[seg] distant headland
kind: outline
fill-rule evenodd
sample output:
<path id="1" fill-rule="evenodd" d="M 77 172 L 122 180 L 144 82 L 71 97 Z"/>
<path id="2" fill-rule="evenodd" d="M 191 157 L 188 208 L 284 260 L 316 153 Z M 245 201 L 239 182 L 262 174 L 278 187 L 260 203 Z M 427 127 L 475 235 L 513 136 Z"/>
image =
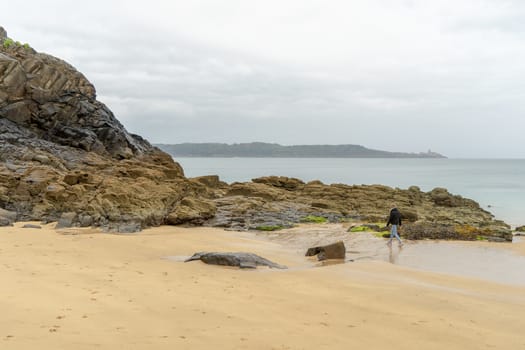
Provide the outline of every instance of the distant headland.
<path id="1" fill-rule="evenodd" d="M 370 149 L 360 145 L 347 144 L 341 145 L 297 145 L 285 146 L 274 143 L 252 142 L 250 143 L 236 143 L 232 144 L 218 143 L 192 143 L 170 144 L 154 144 L 160 149 L 176 157 L 269 157 L 292 158 L 447 158 L 439 153 L 430 151 L 417 153 L 391 152 L 380 150 Z"/>

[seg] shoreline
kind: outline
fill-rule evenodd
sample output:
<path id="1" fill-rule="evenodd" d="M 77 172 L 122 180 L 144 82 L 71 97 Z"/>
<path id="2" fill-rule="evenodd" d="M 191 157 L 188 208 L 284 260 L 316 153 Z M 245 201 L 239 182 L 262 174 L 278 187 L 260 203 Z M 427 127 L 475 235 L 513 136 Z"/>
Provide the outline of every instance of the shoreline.
<path id="1" fill-rule="evenodd" d="M 347 251 L 346 261 L 373 261 L 388 262 L 392 264 L 425 272 L 437 273 L 452 276 L 471 278 L 512 285 L 525 286 L 525 276 L 521 273 L 520 267 L 525 268 L 525 240 L 517 239 L 513 242 L 466 241 L 458 240 L 404 240 L 404 246 L 400 249 L 395 241 L 389 249 L 385 244 L 388 239 L 375 237 L 372 232 L 362 232 L 348 233 L 346 225 L 342 224 L 304 224 L 290 229 L 286 229 L 278 233 L 253 233 L 264 240 L 274 241 L 293 248 L 298 255 L 310 247 L 331 243 L 340 240 L 344 241 Z M 324 265 L 318 262 L 318 266 Z"/>
<path id="2" fill-rule="evenodd" d="M 326 184 L 381 184 L 394 188 L 407 189 L 411 186 L 418 186 L 423 191 L 427 192 L 437 187 L 444 187 L 454 194 L 475 200 L 484 209 L 492 213 L 496 219 L 505 221 L 513 227 L 525 225 L 525 219 L 522 214 L 524 208 L 521 199 L 524 193 L 521 179 L 515 175 L 509 176 L 509 174 L 519 174 L 524 159 L 503 159 L 451 158 L 435 160 L 431 159 L 394 159 L 354 158 L 347 159 L 335 158 L 290 158 L 286 159 L 268 158 L 263 162 L 256 159 L 252 161 L 248 158 L 221 158 L 210 158 L 176 157 L 172 158 L 183 166 L 186 176 L 192 178 L 216 173 L 221 180 L 230 184 L 236 182 L 248 182 L 252 179 L 264 176 L 278 175 L 299 178 L 306 182 L 318 180 Z M 503 178 L 506 186 L 498 185 Z M 454 169 L 455 175 L 450 174 L 450 168 Z"/>
<path id="3" fill-rule="evenodd" d="M 490 347 L 498 349 L 520 348 L 524 346 L 521 323 L 525 309 L 525 287 L 417 270 L 379 260 L 320 266 L 314 259 L 304 257 L 304 251 L 292 241 L 276 241 L 256 234 L 203 227 L 190 228 L 163 226 L 132 234 L 108 234 L 92 229 L 53 229 L 54 224 L 42 225 L 42 229 L 22 229 L 18 223 L 13 227 L 0 227 L 0 275 L 3 281 L 0 289 L 3 311 L 0 340 L 9 349 L 45 348 L 106 349 L 125 346 L 131 349 L 208 349 L 212 346 L 217 349 L 340 349 L 357 346 L 373 349 L 443 349 L 457 349 Z M 262 268 L 251 270 L 207 265 L 199 261 L 185 263 L 168 259 L 169 256 L 186 257 L 198 251 L 249 251 L 290 267 L 287 271 Z M 515 244 L 472 242 L 479 245 L 494 246 L 523 255 L 525 251 L 522 243 Z M 351 253 L 358 245 L 346 248 Z"/>

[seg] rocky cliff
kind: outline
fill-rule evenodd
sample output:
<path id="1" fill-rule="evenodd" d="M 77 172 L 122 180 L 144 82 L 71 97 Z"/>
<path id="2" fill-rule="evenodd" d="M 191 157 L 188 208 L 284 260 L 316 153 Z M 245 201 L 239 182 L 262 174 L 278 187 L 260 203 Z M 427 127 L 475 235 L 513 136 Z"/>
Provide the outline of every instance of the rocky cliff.
<path id="1" fill-rule="evenodd" d="M 11 213 L 2 215 L 18 220 L 62 220 L 62 225 L 102 226 L 118 230 L 134 231 L 148 225 L 160 224 L 181 199 L 190 186 L 184 176 L 182 168 L 167 155 L 139 136 L 128 133 L 107 107 L 96 99 L 96 91 L 93 85 L 71 65 L 55 57 L 35 51 L 27 45 L 22 45 L 10 39 L 2 27 L 0 34 L 0 207 Z"/>
<path id="2" fill-rule="evenodd" d="M 414 238 L 448 238 L 475 239 L 479 237 L 508 240 L 512 238 L 507 224 L 495 220 L 474 201 L 450 194 L 444 188 L 425 193 L 414 187 L 407 190 L 394 189 L 384 186 L 353 186 L 340 184 L 326 185 L 318 181 L 305 183 L 301 180 L 277 176 L 255 179 L 251 182 L 227 184 L 214 175 L 190 179 L 186 178 L 181 167 L 168 155 L 138 136 L 129 133 L 104 104 L 97 100 L 95 87 L 70 64 L 9 39 L 6 32 L 0 26 L 0 226 L 23 220 L 58 221 L 58 227 L 81 226 L 95 226 L 118 232 L 134 232 L 148 226 L 164 224 L 191 224 L 217 226 L 240 230 L 280 228 L 322 217 L 330 221 L 351 220 L 383 223 L 392 203 L 397 203 L 407 221 L 420 225 L 406 231 Z"/>

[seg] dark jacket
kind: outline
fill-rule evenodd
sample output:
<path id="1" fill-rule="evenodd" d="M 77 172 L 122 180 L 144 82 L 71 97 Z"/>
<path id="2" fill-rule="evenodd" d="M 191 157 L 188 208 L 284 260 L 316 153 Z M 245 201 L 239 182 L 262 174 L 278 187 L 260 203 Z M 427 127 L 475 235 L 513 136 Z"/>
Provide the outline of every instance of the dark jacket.
<path id="1" fill-rule="evenodd" d="M 387 226 L 391 224 L 393 225 L 397 225 L 401 226 L 402 225 L 401 214 L 397 208 L 393 208 L 390 212 L 389 218 L 387 224 Z"/>

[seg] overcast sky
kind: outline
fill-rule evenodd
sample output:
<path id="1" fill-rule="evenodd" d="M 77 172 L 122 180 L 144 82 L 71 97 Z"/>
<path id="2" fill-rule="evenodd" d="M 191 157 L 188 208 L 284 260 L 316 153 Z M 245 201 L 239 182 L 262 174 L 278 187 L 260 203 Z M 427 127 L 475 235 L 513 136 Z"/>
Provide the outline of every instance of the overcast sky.
<path id="1" fill-rule="evenodd" d="M 418 152 L 430 149 L 451 157 L 502 158 L 525 157 L 525 1 L 485 0 L 307 0 L 109 1 L 74 1 L 0 0 L 0 23 L 11 38 L 68 61 L 85 75 L 96 87 L 99 100 L 106 104 L 129 131 L 143 136 L 154 143 L 209 142 L 233 143 L 259 141 L 284 144 L 360 144 L 370 148 L 394 151 Z"/>

